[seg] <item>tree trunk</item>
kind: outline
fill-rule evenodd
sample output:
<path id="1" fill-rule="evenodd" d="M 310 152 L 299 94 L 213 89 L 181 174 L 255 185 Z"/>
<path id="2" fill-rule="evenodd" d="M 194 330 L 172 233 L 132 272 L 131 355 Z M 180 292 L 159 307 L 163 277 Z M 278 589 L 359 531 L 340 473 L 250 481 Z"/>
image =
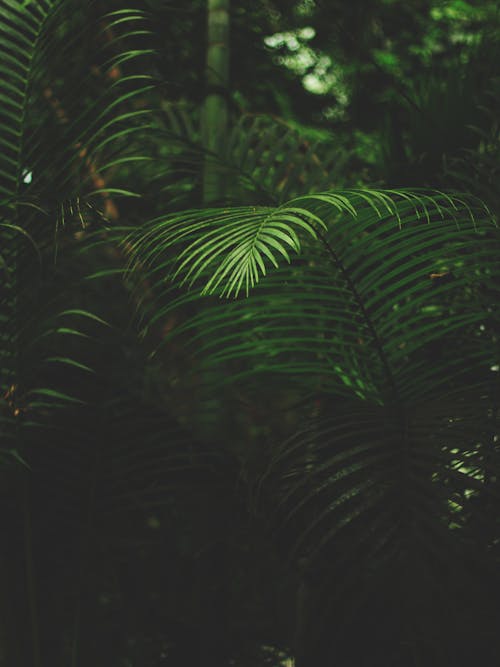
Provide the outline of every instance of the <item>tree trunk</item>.
<path id="1" fill-rule="evenodd" d="M 203 205 L 221 201 L 224 197 L 225 176 L 218 158 L 222 157 L 225 149 L 228 121 L 228 106 L 227 102 L 229 71 L 229 8 L 230 0 L 208 0 L 208 21 L 206 71 L 206 94 L 202 114 L 202 134 L 204 147 L 207 151 L 203 167 Z"/>

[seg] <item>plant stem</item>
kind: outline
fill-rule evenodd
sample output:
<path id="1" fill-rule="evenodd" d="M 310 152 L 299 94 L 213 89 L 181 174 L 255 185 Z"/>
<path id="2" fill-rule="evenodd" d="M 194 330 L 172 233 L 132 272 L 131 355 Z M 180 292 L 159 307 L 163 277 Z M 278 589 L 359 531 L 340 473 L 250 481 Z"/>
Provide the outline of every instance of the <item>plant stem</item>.
<path id="1" fill-rule="evenodd" d="M 369 315 L 364 305 L 363 300 L 344 265 L 326 238 L 321 232 L 317 231 L 318 236 L 322 242 L 336 267 L 340 269 L 341 273 L 354 297 L 363 318 L 370 332 L 373 342 L 386 374 L 387 379 L 396 400 L 398 396 L 398 393 L 396 384 L 390 364 L 380 339 Z"/>
<path id="2" fill-rule="evenodd" d="M 218 164 L 218 160 L 223 154 L 226 143 L 228 120 L 228 111 L 227 96 L 229 76 L 229 8 L 230 0 L 208 0 L 207 54 L 206 59 L 206 95 L 202 112 L 202 132 L 203 144 L 207 152 L 203 167 L 203 204 L 219 201 L 223 198 L 225 189 L 225 175 Z"/>

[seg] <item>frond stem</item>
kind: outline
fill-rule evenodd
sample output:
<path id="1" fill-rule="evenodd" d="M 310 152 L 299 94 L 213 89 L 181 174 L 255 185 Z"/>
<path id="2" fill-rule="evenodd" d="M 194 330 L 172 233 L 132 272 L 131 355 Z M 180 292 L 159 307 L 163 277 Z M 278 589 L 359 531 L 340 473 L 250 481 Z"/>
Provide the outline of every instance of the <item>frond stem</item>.
<path id="1" fill-rule="evenodd" d="M 399 397 L 397 387 L 391 367 L 381 341 L 365 307 L 361 296 L 343 263 L 326 238 L 319 230 L 316 230 L 318 236 L 328 253 L 333 264 L 339 269 L 351 292 L 354 296 L 362 316 L 365 321 L 373 340 L 374 345 L 381 361 L 391 388 L 395 398 Z"/>

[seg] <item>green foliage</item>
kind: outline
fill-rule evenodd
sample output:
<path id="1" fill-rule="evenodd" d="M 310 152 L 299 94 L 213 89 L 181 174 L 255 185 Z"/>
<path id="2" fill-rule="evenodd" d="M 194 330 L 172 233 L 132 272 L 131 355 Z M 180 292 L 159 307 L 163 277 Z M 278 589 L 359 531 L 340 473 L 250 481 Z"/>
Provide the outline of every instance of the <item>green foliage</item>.
<path id="1" fill-rule="evenodd" d="M 226 182 L 224 204 L 274 204 L 283 202 L 310 189 L 327 189 L 356 179 L 353 152 L 341 145 L 327 131 L 315 132 L 264 114 L 243 113 L 235 118 L 234 126 L 230 128 L 222 156 L 211 154 L 212 166 Z M 153 145 L 154 159 L 150 167 L 151 178 L 146 186 L 147 190 L 163 195 L 156 208 L 162 215 L 166 210 L 190 208 L 199 198 L 201 176 L 199 166 L 205 155 L 198 129 L 199 113 L 185 102 L 164 102 L 156 137 L 163 137 L 164 141 L 160 146 L 161 153 Z"/>
<path id="2" fill-rule="evenodd" d="M 77 89 L 91 90 L 93 74 L 86 60 L 84 77 L 80 76 L 81 63 L 74 63 L 72 78 L 60 79 L 49 67 L 55 55 L 71 63 L 71 54 L 93 29 L 90 22 L 75 29 L 71 2 L 28 3 L 8 2 L 2 12 L 2 62 L 5 69 L 1 94 L 6 103 L 0 126 L 1 163 L 2 259 L 6 279 L 2 296 L 3 328 L 1 388 L 3 394 L 16 395 L 16 401 L 9 399 L 7 412 L 21 422 L 32 423 L 51 397 L 55 402 L 79 400 L 58 388 L 38 386 L 48 374 L 42 369 L 55 358 L 46 353 L 67 336 L 86 336 L 78 324 L 84 318 L 101 320 L 85 309 L 65 308 L 59 313 L 56 308 L 71 294 L 62 294 L 69 286 L 60 284 L 61 266 L 57 264 L 60 245 L 64 248 L 64 262 L 78 262 L 87 241 L 87 227 L 104 221 L 91 200 L 100 194 L 99 180 L 111 167 L 138 158 L 130 152 L 132 135 L 144 129 L 145 110 L 125 112 L 124 105 L 152 88 L 151 78 L 138 73 L 120 77 L 87 105 L 76 93 Z M 147 49 L 120 49 L 132 32 L 137 35 L 143 15 L 132 10 L 121 10 L 105 16 L 106 30 L 120 31 L 110 46 L 104 39 L 101 50 L 94 55 L 104 75 L 151 52 Z M 60 353 L 56 363 L 69 363 L 73 369 L 80 365 L 77 359 Z M 53 203 L 53 182 L 58 183 L 57 204 Z M 121 189 L 109 187 L 105 192 L 123 194 Z"/>
<path id="3" fill-rule="evenodd" d="M 300 563 L 314 595 L 304 642 L 348 656 L 352 628 L 343 618 L 346 605 L 355 620 L 364 615 L 366 589 L 358 587 L 360 572 L 366 572 L 367 585 L 381 586 L 390 567 L 410 602 L 410 616 L 419 628 L 414 650 L 421 660 L 433 660 L 434 652 L 424 644 L 436 623 L 445 624 L 451 643 L 446 645 L 447 659 L 457 659 L 452 647 L 471 622 L 468 615 L 447 626 L 444 620 L 458 602 L 457 591 L 448 591 L 449 600 L 433 608 L 433 598 L 442 595 L 442 562 L 454 562 L 466 588 L 475 586 L 462 564 L 477 557 L 477 567 L 494 567 L 490 557 L 497 538 L 485 537 L 474 556 L 470 550 L 476 503 L 498 503 L 498 456 L 495 425 L 498 311 L 491 305 L 498 300 L 498 232 L 485 208 L 442 193 L 358 190 L 308 195 L 274 208 L 198 210 L 153 221 L 126 242 L 133 248 L 133 270 L 147 276 L 157 298 L 143 312 L 147 329 L 193 300 L 193 293 L 171 298 L 177 283 L 187 283 L 200 294 L 235 298 L 230 303 L 209 300 L 164 339 L 163 345 L 181 339 L 199 368 L 215 372 L 221 386 L 231 385 L 246 393 L 254 381 L 279 395 L 285 382 L 308 402 L 320 396 L 316 419 L 299 420 L 300 434 L 280 445 L 273 442 L 265 475 L 256 477 L 258 509 L 267 514 L 272 507 L 272 521 L 293 563 Z M 492 526 L 497 520 L 483 508 L 482 519 Z M 397 632 L 411 641 L 404 627 Z M 335 583 L 340 571 L 344 585 Z"/>
<path id="4" fill-rule="evenodd" d="M 8 539 L 1 558 L 4 596 L 0 602 L 0 664 L 153 665 L 163 656 L 174 665 L 278 665 L 292 654 L 301 665 L 488 664 L 498 648 L 499 342 L 498 198 L 493 177 L 498 168 L 497 83 L 483 23 L 495 19 L 491 3 L 423 3 L 423 9 L 395 2 L 332 3 L 241 2 L 232 7 L 232 88 L 227 97 L 230 126 L 217 152 L 203 147 L 199 127 L 204 15 L 201 1 L 183 8 L 149 0 L 145 12 L 121 3 L 1 0 L 0 7 L 0 438 L 3 522 Z M 225 185 L 219 207 L 202 208 L 205 163 Z M 305 92 L 301 76 L 332 83 L 322 98 Z M 441 70 L 423 72 L 430 54 L 440 53 Z M 303 47 L 315 61 L 310 67 L 300 63 Z M 286 120 L 260 112 L 285 111 Z M 413 188 L 390 188 L 396 180 Z"/>

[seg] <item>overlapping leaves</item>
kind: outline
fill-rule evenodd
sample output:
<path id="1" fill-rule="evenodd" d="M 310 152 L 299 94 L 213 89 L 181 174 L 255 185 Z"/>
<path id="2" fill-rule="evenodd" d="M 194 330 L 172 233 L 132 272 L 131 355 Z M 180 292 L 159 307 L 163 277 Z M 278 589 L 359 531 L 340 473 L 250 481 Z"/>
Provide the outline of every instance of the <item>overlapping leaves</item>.
<path id="1" fill-rule="evenodd" d="M 251 385 L 277 402 L 287 386 L 303 401 L 314 397 L 317 415 L 286 443 L 271 446 L 268 469 L 256 482 L 256 507 L 267 514 L 292 560 L 302 563 L 307 578 L 318 582 L 319 609 L 335 642 L 350 631 L 348 618 L 360 619 L 367 590 L 393 589 L 394 605 L 407 598 L 413 624 L 423 615 L 430 621 L 421 624 L 423 637 L 452 612 L 439 576 L 450 559 L 465 589 L 474 590 L 475 582 L 462 567 L 469 558 L 478 520 L 486 526 L 474 557 L 487 568 L 499 537 L 498 524 L 490 509 L 498 504 L 498 345 L 498 231 L 485 208 L 463 198 L 442 193 L 349 191 L 303 196 L 277 208 L 248 208 L 193 211 L 154 221 L 128 240 L 133 273 L 148 280 L 153 298 L 141 310 L 145 330 L 172 317 L 164 342 L 182 343 L 216 388 L 228 382 L 244 393 Z M 428 661 L 433 659 L 433 649 L 418 639 L 418 654 Z M 438 609 L 431 601 L 438 596 L 445 602 Z M 311 643 L 317 629 L 308 627 Z M 403 584 L 413 575 L 415 586 Z M 403 627 L 399 635 L 409 640 Z"/>
<path id="2" fill-rule="evenodd" d="M 141 10 L 123 9 L 100 16 L 96 25 L 93 3 L 84 5 L 58 0 L 39 0 L 27 3 L 14 0 L 2 0 L 0 20 L 0 101 L 0 208 L 1 270 L 0 305 L 1 415 L 6 424 L 2 431 L 16 434 L 20 421 L 29 422 L 31 416 L 52 401 L 54 405 L 75 400 L 64 388 L 43 384 L 44 380 L 59 373 L 45 370 L 48 364 L 66 365 L 70 375 L 77 367 L 84 371 L 86 365 L 72 345 L 56 354 L 47 353 L 67 337 L 85 338 L 85 322 L 99 317 L 69 299 L 68 283 L 62 284 L 58 255 L 73 256 L 74 262 L 87 241 L 87 225 L 81 209 L 92 192 L 98 208 L 117 211 L 112 197 L 128 193 L 121 187 L 113 187 L 112 170 L 125 162 L 142 159 L 132 138 L 148 126 L 149 109 L 135 103 L 153 87 L 152 78 L 136 73 L 135 63 L 151 54 L 151 49 L 140 48 L 140 42 L 148 33 L 144 14 Z M 80 314 L 72 317 L 72 326 L 54 326 L 54 321 L 69 322 L 71 312 Z M 54 183 L 57 187 L 58 202 L 54 202 Z"/>
<path id="3" fill-rule="evenodd" d="M 383 402 L 391 395 L 413 399 L 455 384 L 481 367 L 488 374 L 494 354 L 483 331 L 491 331 L 497 315 L 485 306 L 484 290 L 495 290 L 497 265 L 494 248 L 499 239 L 484 210 L 475 212 L 459 197 L 401 192 L 352 191 L 303 197 L 277 208 L 248 208 L 195 211 L 152 221 L 139 235 L 130 237 L 133 268 L 147 275 L 157 297 L 150 312 L 143 313 L 147 326 L 162 320 L 185 300 L 196 299 L 196 291 L 178 294 L 178 282 L 185 283 L 203 294 L 237 297 L 255 287 L 249 300 L 235 299 L 228 303 L 207 301 L 193 316 L 174 329 L 169 337 L 183 335 L 203 362 L 213 366 L 233 362 L 235 375 L 267 371 L 299 376 L 318 388 Z M 464 354 L 460 360 L 449 358 L 450 344 L 461 343 Z M 429 352 L 435 357 L 429 365 Z"/>
<path id="4" fill-rule="evenodd" d="M 318 139 L 308 139 L 302 133 L 279 118 L 260 114 L 244 113 L 234 119 L 234 123 L 228 134 L 223 155 L 210 155 L 212 168 L 220 172 L 226 184 L 224 198 L 226 202 L 237 206 L 243 203 L 279 204 L 312 188 L 317 190 L 330 188 L 344 183 L 347 179 L 348 165 L 352 155 L 325 133 Z M 200 167 L 207 152 L 203 146 L 197 126 L 199 121 L 197 112 L 186 103 L 164 102 L 162 106 L 162 119 L 156 136 L 165 136 L 165 142 L 159 145 L 156 137 L 152 152 L 162 151 L 151 173 L 154 180 L 155 192 L 161 191 L 169 195 L 162 204 L 165 210 L 188 208 L 196 196 L 196 191 L 200 186 Z"/>

